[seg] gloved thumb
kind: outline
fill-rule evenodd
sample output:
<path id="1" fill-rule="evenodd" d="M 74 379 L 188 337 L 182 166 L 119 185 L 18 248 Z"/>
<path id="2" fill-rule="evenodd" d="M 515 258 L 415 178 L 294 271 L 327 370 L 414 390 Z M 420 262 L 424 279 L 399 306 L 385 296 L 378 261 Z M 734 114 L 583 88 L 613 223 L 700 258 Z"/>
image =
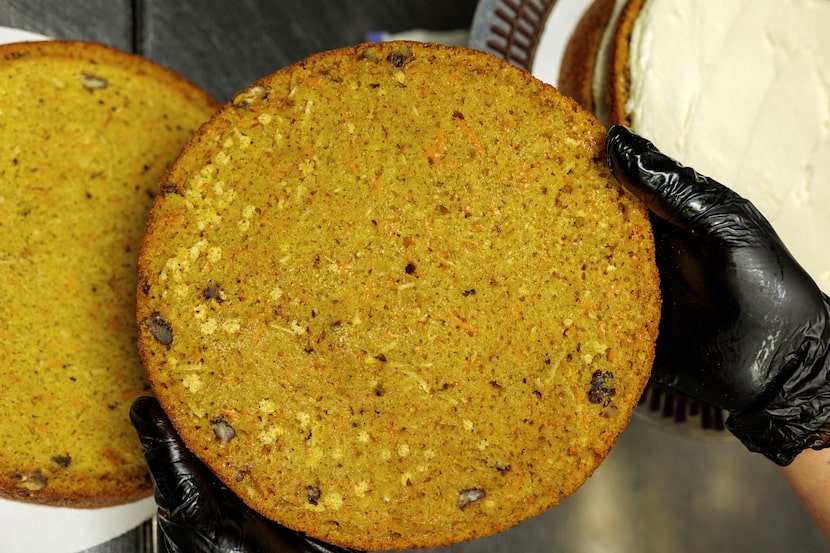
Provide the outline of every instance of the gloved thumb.
<path id="1" fill-rule="evenodd" d="M 130 412 L 131 421 L 136 428 L 145 453 L 145 457 L 154 479 L 155 501 L 161 509 L 168 513 L 177 510 L 180 506 L 193 504 L 195 498 L 201 494 L 200 488 L 204 488 L 203 482 L 208 482 L 214 477 L 195 457 L 185 446 L 164 414 L 157 400 L 149 397 L 142 397 L 135 401 Z"/>
<path id="2" fill-rule="evenodd" d="M 130 412 L 130 418 L 138 433 L 154 483 L 155 499 L 159 507 L 159 524 L 169 553 L 200 553 L 217 552 L 252 553 L 257 552 L 282 553 L 354 553 L 350 550 L 323 543 L 269 521 L 249 508 L 225 486 L 221 484 L 205 465 L 186 447 L 155 398 L 143 397 L 134 402 Z"/>
<path id="3" fill-rule="evenodd" d="M 606 141 L 606 153 L 609 166 L 619 181 L 645 204 L 658 218 L 688 234 L 714 238 L 736 246 L 751 245 L 760 231 L 768 236 L 776 236 L 767 222 L 750 202 L 715 180 L 700 174 L 690 167 L 685 167 L 659 151 L 651 142 L 623 126 L 615 125 L 609 129 Z"/>

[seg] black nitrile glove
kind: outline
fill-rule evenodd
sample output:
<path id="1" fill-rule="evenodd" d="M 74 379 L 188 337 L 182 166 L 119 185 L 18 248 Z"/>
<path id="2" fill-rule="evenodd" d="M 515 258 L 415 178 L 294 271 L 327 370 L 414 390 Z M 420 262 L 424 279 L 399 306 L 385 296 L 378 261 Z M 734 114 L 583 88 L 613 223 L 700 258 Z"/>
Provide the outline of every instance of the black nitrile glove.
<path id="1" fill-rule="evenodd" d="M 158 506 L 158 523 L 169 553 L 343 553 L 351 551 L 317 541 L 268 520 L 251 510 L 213 475 L 184 445 L 155 398 L 144 397 L 136 400 L 131 408 L 130 417 L 138 432 L 154 482 L 155 500 Z"/>
<path id="2" fill-rule="evenodd" d="M 608 163 L 619 181 L 646 204 L 652 213 L 663 306 L 652 379 L 695 398 L 726 409 L 730 414 L 725 425 L 752 451 L 760 452 L 780 465 L 787 465 L 805 448 L 821 449 L 830 443 L 830 389 L 828 355 L 830 348 L 830 301 L 792 257 L 767 221 L 750 202 L 721 184 L 679 164 L 659 152 L 650 142 L 619 125 L 609 129 L 606 144 Z"/>

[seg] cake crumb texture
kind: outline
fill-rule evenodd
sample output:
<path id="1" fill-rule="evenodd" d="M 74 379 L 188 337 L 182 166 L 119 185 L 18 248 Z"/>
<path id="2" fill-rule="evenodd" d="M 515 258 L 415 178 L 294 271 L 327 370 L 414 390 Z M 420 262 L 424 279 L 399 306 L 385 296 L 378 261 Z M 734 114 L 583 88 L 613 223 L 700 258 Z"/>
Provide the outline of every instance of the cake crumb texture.
<path id="1" fill-rule="evenodd" d="M 127 415 L 132 400 L 150 390 L 137 350 L 134 311 L 137 259 L 140 237 L 162 174 L 192 133 L 218 107 L 203 91 L 151 62 L 92 43 L 48 41 L 0 46 L 0 234 L 0 282 L 5 293 L 0 306 L 0 377 L 4 391 L 0 409 L 0 497 L 70 507 L 98 507 L 122 503 L 149 496 L 152 488 L 138 440 Z"/>
<path id="2" fill-rule="evenodd" d="M 331 543 L 369 550 L 441 546 L 499 532 L 554 505 L 578 488 L 607 454 L 638 401 L 651 367 L 659 313 L 659 297 L 651 231 L 645 209 L 614 181 L 603 160 L 604 129 L 574 102 L 526 73 L 482 52 L 434 45 L 394 42 L 326 52 L 281 70 L 243 90 L 204 126 L 165 177 L 141 246 L 137 311 L 139 345 L 154 391 L 189 447 L 250 506 L 277 522 Z"/>

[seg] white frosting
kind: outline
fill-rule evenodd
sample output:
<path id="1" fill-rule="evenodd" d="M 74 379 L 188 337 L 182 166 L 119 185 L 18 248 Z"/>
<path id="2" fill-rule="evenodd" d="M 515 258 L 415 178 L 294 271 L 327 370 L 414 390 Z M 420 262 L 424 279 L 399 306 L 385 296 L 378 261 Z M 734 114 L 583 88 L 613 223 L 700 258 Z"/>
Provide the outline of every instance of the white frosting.
<path id="1" fill-rule="evenodd" d="M 648 0 L 635 24 L 631 41 L 631 97 L 627 108 L 635 131 L 652 140 L 661 151 L 726 185 L 753 202 L 771 222 L 785 244 L 826 293 L 830 293 L 830 31 L 830 0 Z"/>

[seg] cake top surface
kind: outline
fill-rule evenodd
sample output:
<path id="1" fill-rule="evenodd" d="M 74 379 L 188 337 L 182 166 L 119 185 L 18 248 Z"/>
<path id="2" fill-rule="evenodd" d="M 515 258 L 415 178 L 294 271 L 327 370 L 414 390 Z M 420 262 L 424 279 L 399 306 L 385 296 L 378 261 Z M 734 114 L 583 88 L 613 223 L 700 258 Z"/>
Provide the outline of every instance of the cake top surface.
<path id="1" fill-rule="evenodd" d="M 151 488 L 139 443 L 128 421 L 130 401 L 149 389 L 137 350 L 134 311 L 137 254 L 142 230 L 161 176 L 189 136 L 216 109 L 212 100 L 199 89 L 151 62 L 92 43 L 46 41 L 0 46 L 0 205 L 0 280 L 6 293 L 0 305 L 0 378 L 5 390 L 0 409 L 0 494 L 7 498 L 59 505 L 86 507 L 117 504 L 149 495 Z"/>
<path id="2" fill-rule="evenodd" d="M 823 239 L 830 233 L 830 218 L 827 213 L 830 197 L 830 115 L 828 104 L 830 86 L 830 36 L 824 31 L 830 23 L 830 2 L 822 0 L 747 0 L 676 2 L 646 0 L 632 27 L 629 59 L 630 81 L 627 95 L 622 97 L 632 127 L 655 143 L 662 151 L 714 178 L 751 200 L 771 222 L 785 243 L 826 294 L 830 292 L 830 261 Z"/>
<path id="3" fill-rule="evenodd" d="M 569 99 L 520 70 L 479 51 L 413 43 L 387 43 L 323 53 L 279 71 L 239 93 L 196 136 L 165 178 L 141 247 L 138 300 L 139 344 L 155 393 L 188 446 L 247 504 L 282 524 L 336 544 L 372 550 L 438 546 L 495 533 L 548 508 L 577 489 L 609 451 L 637 403 L 651 366 L 660 307 L 651 233 L 645 209 L 614 182 L 603 161 L 604 128 Z"/>

